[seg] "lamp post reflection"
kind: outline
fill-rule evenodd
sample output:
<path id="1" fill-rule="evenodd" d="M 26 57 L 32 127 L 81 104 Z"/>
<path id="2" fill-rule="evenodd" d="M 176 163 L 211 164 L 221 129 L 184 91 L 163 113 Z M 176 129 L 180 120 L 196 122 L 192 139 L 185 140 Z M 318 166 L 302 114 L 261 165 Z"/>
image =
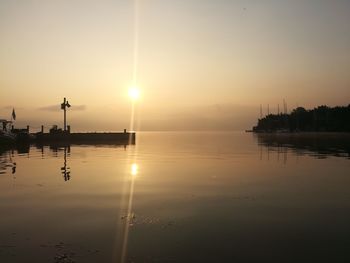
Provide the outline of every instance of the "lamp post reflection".
<path id="1" fill-rule="evenodd" d="M 69 181 L 71 177 L 70 174 L 70 168 L 71 167 L 67 166 L 67 153 L 70 154 L 70 146 L 65 146 L 64 149 L 64 164 L 62 168 L 61 166 L 61 172 L 63 176 L 64 180 L 65 181 Z"/>
<path id="2" fill-rule="evenodd" d="M 71 149 L 69 144 L 67 145 L 61 146 L 53 144 L 54 145 L 50 145 L 50 149 L 53 154 L 54 157 L 58 157 L 59 156 L 58 153 L 59 152 L 63 151 L 63 155 L 64 159 L 63 165 L 60 169 L 62 175 L 65 182 L 69 181 L 71 178 L 71 173 L 70 168 L 67 163 L 67 157 L 71 156 L 70 155 Z M 42 147 L 42 154 L 44 151 L 44 146 L 40 146 Z"/>

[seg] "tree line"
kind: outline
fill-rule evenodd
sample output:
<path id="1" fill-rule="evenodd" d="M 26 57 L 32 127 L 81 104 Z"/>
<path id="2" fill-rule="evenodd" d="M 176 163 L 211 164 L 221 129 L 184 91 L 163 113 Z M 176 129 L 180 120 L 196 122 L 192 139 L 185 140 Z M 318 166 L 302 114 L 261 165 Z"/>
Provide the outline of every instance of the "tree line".
<path id="1" fill-rule="evenodd" d="M 278 114 L 270 114 L 258 120 L 258 124 L 252 130 L 256 132 L 290 132 L 305 131 L 316 132 L 350 132 L 350 104 L 347 106 L 342 106 L 330 107 L 323 105 L 307 111 L 304 107 L 298 107 L 292 110 L 291 114 L 286 114 L 282 113 Z"/>

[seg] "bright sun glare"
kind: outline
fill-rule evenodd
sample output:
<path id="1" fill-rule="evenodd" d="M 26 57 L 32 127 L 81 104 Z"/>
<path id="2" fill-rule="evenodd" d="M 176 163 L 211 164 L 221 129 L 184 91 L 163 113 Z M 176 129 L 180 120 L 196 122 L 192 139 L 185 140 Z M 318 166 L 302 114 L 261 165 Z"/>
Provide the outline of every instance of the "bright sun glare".
<path id="1" fill-rule="evenodd" d="M 136 100 L 140 97 L 140 91 L 138 87 L 134 86 L 132 88 L 131 86 L 128 92 L 130 98 L 135 101 Z"/>
<path id="2" fill-rule="evenodd" d="M 138 166 L 135 162 L 133 165 L 132 163 L 131 170 L 131 174 L 132 176 L 136 176 L 138 173 Z"/>

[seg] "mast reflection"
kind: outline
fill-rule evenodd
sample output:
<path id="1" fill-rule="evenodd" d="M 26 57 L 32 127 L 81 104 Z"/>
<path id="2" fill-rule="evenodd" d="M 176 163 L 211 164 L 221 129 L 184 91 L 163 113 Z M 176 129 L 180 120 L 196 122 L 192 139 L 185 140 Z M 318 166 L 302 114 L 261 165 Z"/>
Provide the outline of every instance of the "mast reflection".
<path id="1" fill-rule="evenodd" d="M 287 153 L 290 152 L 293 156 L 308 155 L 320 159 L 326 158 L 332 156 L 346 158 L 350 159 L 350 134 L 317 134 L 313 133 L 307 134 L 272 134 L 255 134 L 255 137 L 260 148 L 260 160 L 262 160 L 262 147 L 267 148 L 267 159 L 270 160 L 270 152 L 274 152 L 277 153 L 277 160 L 280 160 L 279 154 L 283 153 L 283 162 L 287 163 Z"/>

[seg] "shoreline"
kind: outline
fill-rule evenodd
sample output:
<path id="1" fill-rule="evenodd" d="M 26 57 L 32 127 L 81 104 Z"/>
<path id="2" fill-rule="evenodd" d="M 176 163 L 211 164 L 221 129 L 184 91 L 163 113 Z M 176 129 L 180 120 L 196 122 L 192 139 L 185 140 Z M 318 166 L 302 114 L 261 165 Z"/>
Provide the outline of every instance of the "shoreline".
<path id="1" fill-rule="evenodd" d="M 316 132 L 314 131 L 310 132 L 306 132 L 302 131 L 304 132 L 252 132 L 253 134 L 260 135 L 267 135 L 284 136 L 302 137 L 315 136 L 324 136 L 322 137 L 330 136 L 328 137 L 340 136 L 349 137 L 350 139 L 350 132 Z"/>

